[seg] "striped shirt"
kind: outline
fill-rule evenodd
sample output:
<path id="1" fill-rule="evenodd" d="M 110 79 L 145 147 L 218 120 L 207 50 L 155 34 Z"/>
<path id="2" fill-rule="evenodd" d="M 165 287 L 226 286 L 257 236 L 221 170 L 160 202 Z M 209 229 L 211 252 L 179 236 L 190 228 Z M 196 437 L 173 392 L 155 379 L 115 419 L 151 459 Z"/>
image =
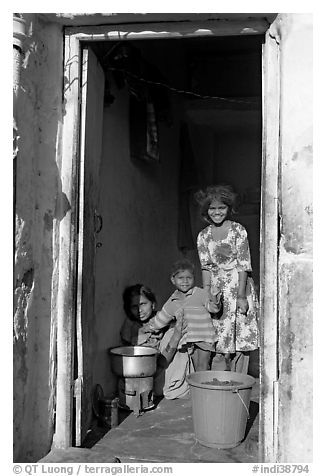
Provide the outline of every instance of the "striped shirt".
<path id="1" fill-rule="evenodd" d="M 151 319 L 150 323 L 152 330 L 159 330 L 167 326 L 171 321 L 176 319 L 177 312 L 183 310 L 185 318 L 187 322 L 187 331 L 180 340 L 178 347 L 179 348 L 188 343 L 203 342 L 212 343 L 216 342 L 217 338 L 216 334 L 209 311 L 211 302 L 207 291 L 201 288 L 195 287 L 185 293 L 176 290 L 164 305 L 162 309 Z"/>

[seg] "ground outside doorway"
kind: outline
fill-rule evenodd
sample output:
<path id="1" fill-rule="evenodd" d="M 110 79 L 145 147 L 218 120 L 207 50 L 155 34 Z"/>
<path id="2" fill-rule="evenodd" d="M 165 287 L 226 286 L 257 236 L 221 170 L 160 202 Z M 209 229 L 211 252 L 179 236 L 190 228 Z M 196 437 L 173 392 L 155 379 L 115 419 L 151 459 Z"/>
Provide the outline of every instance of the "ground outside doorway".
<path id="1" fill-rule="evenodd" d="M 259 379 L 255 379 L 257 383 L 253 386 L 249 410 L 250 414 L 244 440 L 240 445 L 234 448 L 221 450 L 206 447 L 196 442 L 193 427 L 191 399 L 168 400 L 162 399 L 158 404 L 155 409 L 145 412 L 138 417 L 131 413 L 116 427 L 107 432 L 92 448 L 72 448 L 65 450 L 54 450 L 39 462 L 54 462 L 125 463 L 206 463 L 253 463 L 258 461 L 258 435 Z"/>

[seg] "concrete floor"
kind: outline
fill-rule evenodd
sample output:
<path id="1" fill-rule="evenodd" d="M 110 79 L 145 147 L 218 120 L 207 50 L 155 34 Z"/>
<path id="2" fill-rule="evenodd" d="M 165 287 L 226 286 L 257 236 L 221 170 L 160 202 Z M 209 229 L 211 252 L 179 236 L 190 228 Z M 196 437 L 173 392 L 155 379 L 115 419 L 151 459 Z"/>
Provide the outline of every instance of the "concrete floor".
<path id="1" fill-rule="evenodd" d="M 44 458 L 40 462 L 52 463 L 57 462 L 68 463 L 83 462 L 104 463 L 121 462 L 136 463 L 140 462 L 145 463 L 155 462 L 160 463 L 203 463 L 207 462 L 214 463 L 251 463 L 258 462 L 258 430 L 259 386 L 257 378 L 253 388 L 250 405 L 250 418 L 248 422 L 244 441 L 237 447 L 223 450 L 205 447 L 196 441 L 193 429 L 191 399 L 168 400 L 162 399 L 155 409 L 145 412 L 138 417 L 131 413 L 117 427 L 110 430 L 91 448 L 70 448 L 66 450 L 53 450 Z"/>

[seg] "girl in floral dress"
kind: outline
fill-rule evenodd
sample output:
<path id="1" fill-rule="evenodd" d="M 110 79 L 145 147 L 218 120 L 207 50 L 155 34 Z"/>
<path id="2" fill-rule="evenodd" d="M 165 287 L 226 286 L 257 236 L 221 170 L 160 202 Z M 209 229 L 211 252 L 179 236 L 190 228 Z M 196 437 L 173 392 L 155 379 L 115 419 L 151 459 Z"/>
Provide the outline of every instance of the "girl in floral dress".
<path id="1" fill-rule="evenodd" d="M 202 269 L 203 288 L 209 291 L 216 301 L 222 301 L 222 311 L 220 317 L 212 320 L 217 330 L 218 340 L 216 344 L 216 353 L 225 355 L 226 361 L 229 362 L 230 355 L 239 352 L 253 351 L 259 347 L 258 324 L 257 320 L 259 307 L 251 274 L 251 263 L 249 246 L 246 229 L 240 224 L 230 219 L 234 210 L 236 196 L 231 187 L 227 185 L 210 186 L 205 190 L 197 193 L 196 198 L 200 205 L 202 217 L 210 224 L 200 232 L 197 239 L 198 253 Z"/>

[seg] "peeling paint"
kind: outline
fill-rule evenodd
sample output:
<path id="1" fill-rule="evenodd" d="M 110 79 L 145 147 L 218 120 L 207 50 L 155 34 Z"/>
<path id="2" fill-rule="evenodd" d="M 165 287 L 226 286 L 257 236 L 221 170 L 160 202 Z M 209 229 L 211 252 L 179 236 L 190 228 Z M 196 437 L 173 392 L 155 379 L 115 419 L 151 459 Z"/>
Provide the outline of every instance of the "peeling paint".
<path id="1" fill-rule="evenodd" d="M 282 233 L 280 241 L 280 249 L 282 249 L 283 248 L 285 252 L 294 255 L 299 255 L 304 254 L 305 251 L 298 241 L 295 236 L 295 235 L 294 231 L 293 233 L 287 235 L 287 237 L 285 237 Z"/>
<path id="2" fill-rule="evenodd" d="M 34 270 L 35 269 L 31 268 L 24 273 L 22 280 L 22 286 L 26 288 L 27 288 L 27 292 L 29 293 L 32 287 L 34 274 Z"/>
<path id="3" fill-rule="evenodd" d="M 26 340 L 27 336 L 28 328 L 28 323 L 27 312 L 33 286 L 34 273 L 34 269 L 28 269 L 24 274 L 20 284 L 16 287 L 15 291 L 15 295 L 16 307 L 14 317 L 14 336 L 16 341 L 20 339 Z"/>
<path id="4" fill-rule="evenodd" d="M 305 209 L 305 210 L 308 215 L 312 215 L 313 213 L 313 208 L 312 204 L 310 204 L 306 206 Z"/>
<path id="5" fill-rule="evenodd" d="M 307 144 L 309 145 L 306 145 L 300 150 L 293 153 L 292 157 L 292 161 L 294 161 L 294 162 L 301 158 L 302 156 L 306 158 L 307 154 L 311 157 L 313 150 L 313 148 L 311 144 Z"/>

